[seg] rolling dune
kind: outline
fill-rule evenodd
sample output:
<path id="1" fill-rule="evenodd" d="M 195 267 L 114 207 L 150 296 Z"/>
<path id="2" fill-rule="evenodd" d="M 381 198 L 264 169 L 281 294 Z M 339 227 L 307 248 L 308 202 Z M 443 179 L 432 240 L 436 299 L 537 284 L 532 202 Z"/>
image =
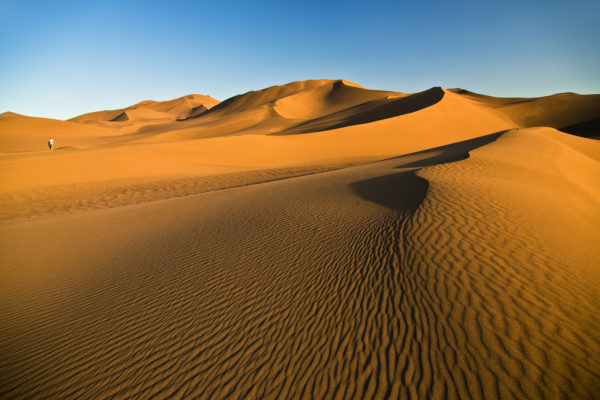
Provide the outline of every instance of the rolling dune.
<path id="1" fill-rule="evenodd" d="M 313 80 L 276 86 L 216 103 L 196 95 L 167 102 L 144 102 L 126 109 L 87 114 L 66 122 L 7 114 L 0 115 L 0 266 L 0 398 L 20 399 L 121 398 L 251 398 L 596 399 L 600 385 L 600 291 L 600 143 L 550 128 L 583 124 L 589 137 L 599 134 L 589 122 L 598 117 L 597 96 L 559 95 L 536 99 L 497 99 L 464 91 L 435 88 L 414 94 L 369 90 L 347 81 Z M 54 132 L 59 150 L 51 152 L 43 149 L 49 132 Z"/>
<path id="2" fill-rule="evenodd" d="M 122 109 L 94 112 L 75 117 L 69 120 L 69 121 L 115 128 L 122 128 L 124 124 L 112 124 L 110 123 L 128 122 L 132 123 L 137 122 L 147 122 L 155 120 L 164 120 L 171 121 L 193 117 L 202 113 L 219 103 L 218 101 L 208 96 L 196 94 L 192 94 L 168 101 L 159 102 L 149 100 L 141 102 L 129 107 Z"/>
<path id="3" fill-rule="evenodd" d="M 581 95 L 573 93 L 564 93 L 538 98 L 499 98 L 482 95 L 460 89 L 449 89 L 454 92 L 486 105 L 505 115 L 518 126 L 522 128 L 540 126 L 549 126 L 570 133 L 585 137 L 600 135 L 600 122 L 598 118 L 598 110 L 600 110 L 600 95 Z"/>

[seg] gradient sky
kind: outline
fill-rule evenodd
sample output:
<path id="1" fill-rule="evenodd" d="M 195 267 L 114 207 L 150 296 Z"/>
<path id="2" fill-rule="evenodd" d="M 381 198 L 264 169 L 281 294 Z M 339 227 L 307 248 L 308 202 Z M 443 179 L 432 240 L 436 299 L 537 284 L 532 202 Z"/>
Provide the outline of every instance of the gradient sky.
<path id="1" fill-rule="evenodd" d="M 600 1 L 410 1 L 177 1 L 50 1 L 0 0 L 0 112 L 11 111 L 28 115 L 65 119 L 87 112 L 124 107 L 145 99 L 165 100 L 193 93 L 207 94 L 221 100 L 242 93 L 292 81 L 317 78 L 348 79 L 369 88 L 413 92 L 434 86 L 459 87 L 496 96 L 540 96 L 559 92 L 600 93 Z"/>

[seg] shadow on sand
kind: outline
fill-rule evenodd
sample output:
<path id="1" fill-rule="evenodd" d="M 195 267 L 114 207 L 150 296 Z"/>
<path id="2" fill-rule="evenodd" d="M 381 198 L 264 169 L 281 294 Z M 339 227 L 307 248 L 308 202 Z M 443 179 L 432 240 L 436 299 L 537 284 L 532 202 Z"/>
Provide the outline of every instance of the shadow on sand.
<path id="1" fill-rule="evenodd" d="M 412 113 L 431 106 L 441 101 L 444 96 L 444 90 L 440 87 L 434 87 L 425 91 L 394 99 L 376 100 L 357 105 L 334 113 L 299 123 L 281 132 L 274 133 L 271 135 L 281 135 L 298 134 L 329 130 L 355 125 L 359 125 Z"/>
<path id="2" fill-rule="evenodd" d="M 375 203 L 387 208 L 403 212 L 413 212 L 421 203 L 424 199 L 429 185 L 426 180 L 415 175 L 414 171 L 407 171 L 403 172 L 398 172 L 361 181 L 352 184 L 353 191 L 364 199 Z"/>
<path id="3" fill-rule="evenodd" d="M 587 138 L 600 139 L 600 117 L 567 126 L 562 127 L 558 129 L 564 132 L 574 135 Z"/>
<path id="4" fill-rule="evenodd" d="M 393 172 L 380 176 L 356 182 L 351 185 L 353 191 L 362 198 L 387 208 L 402 212 L 414 212 L 425 198 L 429 185 L 428 181 L 415 175 L 419 169 L 444 163 L 460 161 L 469 157 L 469 152 L 494 141 L 507 131 L 499 132 L 460 142 L 405 155 L 388 160 L 398 162 L 391 168 L 400 169 L 411 169 L 403 172 Z"/>

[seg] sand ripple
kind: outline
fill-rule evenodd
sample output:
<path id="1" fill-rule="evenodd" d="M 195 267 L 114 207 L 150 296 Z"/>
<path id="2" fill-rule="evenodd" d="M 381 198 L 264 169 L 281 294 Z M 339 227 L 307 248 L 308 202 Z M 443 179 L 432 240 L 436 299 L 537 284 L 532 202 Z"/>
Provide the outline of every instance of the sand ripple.
<path id="1" fill-rule="evenodd" d="M 513 133 L 473 152 L 470 159 L 426 168 L 414 175 L 414 165 L 433 162 L 437 157 L 460 159 L 473 143 L 367 165 L 170 200 L 2 226 L 2 289 L 0 293 L 0 397 L 15 399 L 83 398 L 461 398 L 595 398 L 600 383 L 598 301 L 597 251 L 582 239 L 598 232 L 597 202 L 548 162 L 569 152 L 551 140 L 536 140 L 546 157 L 528 169 L 506 156 L 530 144 Z M 555 196 L 540 196 L 550 190 Z"/>

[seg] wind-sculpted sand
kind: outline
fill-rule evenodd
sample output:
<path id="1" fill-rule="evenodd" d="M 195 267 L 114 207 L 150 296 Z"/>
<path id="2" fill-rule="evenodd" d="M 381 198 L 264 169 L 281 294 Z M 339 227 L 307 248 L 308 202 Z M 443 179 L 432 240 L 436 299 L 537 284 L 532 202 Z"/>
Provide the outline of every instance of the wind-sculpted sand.
<path id="1" fill-rule="evenodd" d="M 302 132 L 301 126 L 333 126 L 317 105 L 300 107 L 297 99 L 325 91 L 327 102 L 336 98 L 323 83 L 310 81 L 235 98 L 209 109 L 234 116 L 266 101 L 310 122 L 272 136 L 250 134 L 176 142 L 169 132 L 152 134 L 165 142 L 115 144 L 106 150 L 94 147 L 94 130 L 85 150 L 51 154 L 6 152 L 0 162 L 19 171 L 3 171 L 4 224 L 0 226 L 0 398 L 20 399 L 77 398 L 268 398 L 595 399 L 600 385 L 600 269 L 600 143 L 547 128 L 518 129 L 515 117 L 497 111 L 513 99 L 491 99 L 433 89 L 444 96 L 435 103 L 427 92 L 408 112 L 404 101 L 385 106 L 378 90 L 358 109 L 386 116 L 380 119 L 362 114 L 352 119 L 344 110 L 358 106 L 351 98 L 330 109 L 341 125 L 330 131 Z M 122 166 L 124 154 L 131 154 L 149 170 L 108 166 L 103 181 L 93 162 L 110 160 Z M 32 171 L 53 165 L 67 175 L 40 182 Z M 109 129 L 101 114 L 88 114 L 94 129 Z M 366 89 L 336 82 L 346 95 Z M 90 166 L 90 171 L 68 172 L 74 164 Z M 177 101 L 177 114 L 189 112 Z M 189 154 L 202 154 L 202 165 Z M 590 121 L 589 108 L 579 120 Z"/>
<path id="2" fill-rule="evenodd" d="M 0 212 L 0 222 L 11 222 L 27 220 L 50 216 L 71 214 L 98 209 L 118 207 L 133 204 L 179 197 L 284 179 L 342 168 L 347 165 L 311 166 L 224 173 L 205 176 L 156 178 L 63 185 L 10 192 L 0 195 L 0 201 L 6 205 Z"/>
<path id="3" fill-rule="evenodd" d="M 421 329 L 432 332 L 418 348 L 422 352 L 421 365 L 432 365 L 432 371 L 420 370 L 414 381 L 424 398 L 428 391 L 453 398 L 596 398 L 600 381 L 600 322 L 598 318 L 600 273 L 600 255 L 597 238 L 600 231 L 600 179 L 599 158 L 591 159 L 556 140 L 566 135 L 548 129 L 531 131 L 512 131 L 502 136 L 496 143 L 474 150 L 468 160 L 424 169 L 416 174 L 429 182 L 428 195 L 407 225 L 403 245 L 411 272 L 419 283 L 414 286 L 411 314 L 419 316 Z M 427 385 L 421 379 L 429 373 L 440 378 Z M 599 149 L 598 143 L 587 143 L 589 147 Z M 573 170 L 579 171 L 576 179 L 572 174 Z"/>

